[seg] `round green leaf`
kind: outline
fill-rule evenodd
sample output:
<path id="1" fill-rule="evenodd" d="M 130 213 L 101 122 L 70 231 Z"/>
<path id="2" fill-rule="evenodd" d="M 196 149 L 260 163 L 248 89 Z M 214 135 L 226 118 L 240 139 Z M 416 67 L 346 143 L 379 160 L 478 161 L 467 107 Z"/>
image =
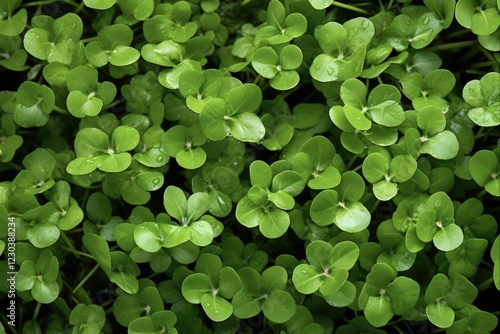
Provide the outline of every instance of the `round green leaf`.
<path id="1" fill-rule="evenodd" d="M 449 328 L 453 323 L 455 318 L 455 314 L 454 310 L 444 303 L 439 302 L 437 303 L 433 303 L 426 306 L 426 313 L 430 322 L 436 326 L 440 328 Z"/>
<path id="2" fill-rule="evenodd" d="M 254 54 L 252 58 L 252 65 L 256 72 L 262 76 L 262 77 L 270 79 L 275 77 L 278 72 L 278 63 L 279 65 L 278 55 L 272 47 L 264 47 L 258 49 Z"/>
<path id="3" fill-rule="evenodd" d="M 292 276 L 292 280 L 295 287 L 300 293 L 305 294 L 310 294 L 318 290 L 322 283 L 322 273 L 317 271 L 313 266 L 306 264 L 299 264 L 294 270 Z"/>
<path id="4" fill-rule="evenodd" d="M 339 208 L 339 202 L 338 193 L 334 190 L 324 190 L 315 196 L 311 204 L 310 211 L 310 215 L 313 222 L 320 226 L 327 226 L 333 224 L 335 221 L 335 216 Z"/>
<path id="5" fill-rule="evenodd" d="M 385 296 L 381 295 L 382 296 L 369 296 L 366 304 L 364 308 L 364 313 L 367 321 L 372 325 L 376 327 L 381 327 L 387 324 L 394 315 L 394 314 L 391 308 L 391 303 L 389 299 Z"/>
<path id="6" fill-rule="evenodd" d="M 201 299 L 201 304 L 203 309 L 207 315 L 212 321 L 219 322 L 223 321 L 227 319 L 232 315 L 233 311 L 233 307 L 230 302 L 221 297 L 216 294 L 209 293 L 204 295 Z"/>
<path id="7" fill-rule="evenodd" d="M 175 157 L 176 160 L 179 165 L 180 166 L 187 169 L 195 169 L 201 167 L 205 163 L 206 159 L 206 152 L 200 147 L 196 147 L 194 148 L 186 149 L 177 153 Z"/>
<path id="8" fill-rule="evenodd" d="M 294 300 L 292 296 L 287 292 L 283 290 L 273 290 L 267 296 L 262 304 L 262 310 L 266 318 L 274 322 L 279 323 L 283 323 L 289 320 L 294 314 L 296 309 L 296 305 Z"/>
<path id="9" fill-rule="evenodd" d="M 371 220 L 371 214 L 363 204 L 359 202 L 356 202 L 343 207 L 339 204 L 340 208 L 337 212 L 335 218 L 335 224 L 342 230 L 350 233 L 354 233 L 362 231 L 367 228 Z"/>
<path id="10" fill-rule="evenodd" d="M 447 160 L 452 159 L 457 156 L 459 149 L 459 143 L 457 139 L 455 134 L 450 131 L 446 130 L 429 138 L 425 138 L 421 146 L 421 152 L 426 153 L 437 159 L 442 160 Z"/>
<path id="11" fill-rule="evenodd" d="M 435 234 L 433 238 L 433 242 L 436 247 L 437 248 L 443 251 L 450 251 L 457 248 L 462 242 L 464 238 L 463 231 L 458 225 L 454 224 L 450 224 L 450 225 L 440 228 Z"/>
<path id="12" fill-rule="evenodd" d="M 273 239 L 280 237 L 286 233 L 290 224 L 290 219 L 287 213 L 278 209 L 266 212 L 260 217 L 259 229 L 263 235 L 267 238 Z"/>

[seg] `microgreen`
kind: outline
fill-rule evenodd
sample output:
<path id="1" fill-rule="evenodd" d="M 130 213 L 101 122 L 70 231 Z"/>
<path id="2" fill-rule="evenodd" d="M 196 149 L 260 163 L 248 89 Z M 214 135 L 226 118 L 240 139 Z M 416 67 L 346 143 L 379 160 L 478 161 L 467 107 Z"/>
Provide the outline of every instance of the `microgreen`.
<path id="1" fill-rule="evenodd" d="M 364 333 L 493 333 L 498 331 L 498 300 L 500 255 L 499 228 L 500 162 L 500 0 L 348 1 L 318 0 L 174 0 L 129 0 L 37 1 L 1 0 L 0 13 L 0 272 L 8 278 L 0 283 L 0 300 L 10 307 L 0 314 L 0 333 L 188 333 L 192 334 L 279 333 L 347 334 Z"/>

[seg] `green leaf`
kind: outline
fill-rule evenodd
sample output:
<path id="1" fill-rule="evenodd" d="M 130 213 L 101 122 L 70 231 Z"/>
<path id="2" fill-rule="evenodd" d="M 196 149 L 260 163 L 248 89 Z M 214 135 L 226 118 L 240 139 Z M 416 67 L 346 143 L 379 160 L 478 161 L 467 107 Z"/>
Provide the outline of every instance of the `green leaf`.
<path id="1" fill-rule="evenodd" d="M 254 84 L 244 84 L 234 88 L 228 93 L 227 98 L 226 104 L 229 115 L 233 115 L 243 113 L 251 113 L 255 111 L 260 105 L 262 100 L 262 92 L 258 86 Z"/>
<path id="2" fill-rule="evenodd" d="M 112 134 L 111 145 L 114 149 L 117 154 L 122 152 L 129 151 L 135 148 L 139 142 L 140 137 L 139 133 L 136 129 L 125 125 L 123 125 L 118 127 L 114 130 Z"/>
<path id="3" fill-rule="evenodd" d="M 215 294 L 210 293 L 204 295 L 201 299 L 201 304 L 203 309 L 207 315 L 212 321 L 219 322 L 223 321 L 229 318 L 233 312 L 233 307 L 230 302 L 223 298 Z"/>
<path id="4" fill-rule="evenodd" d="M 279 323 L 283 323 L 291 319 L 294 314 L 296 310 L 296 305 L 294 300 L 292 296 L 287 292 L 283 290 L 272 290 L 267 296 L 262 304 L 262 310 L 266 318 L 274 322 Z"/>
<path id="5" fill-rule="evenodd" d="M 290 224 L 290 219 L 287 213 L 281 210 L 276 209 L 271 211 L 265 212 L 260 218 L 259 229 L 264 236 L 268 238 L 272 239 L 280 237 L 285 234 Z"/>
<path id="6" fill-rule="evenodd" d="M 84 0 L 85 5 L 90 8 L 101 10 L 103 10 L 111 8 L 116 2 L 116 0 Z"/>
<path id="7" fill-rule="evenodd" d="M 420 295 L 420 285 L 412 279 L 402 276 L 396 278 L 393 282 L 387 285 L 386 293 L 389 295 L 391 302 L 391 308 L 394 313 L 398 315 L 401 315 L 409 311 L 414 307 L 417 302 Z"/>
<path id="8" fill-rule="evenodd" d="M 381 327 L 387 324 L 394 314 L 391 308 L 391 303 L 387 297 L 382 295 L 380 296 L 369 296 L 366 304 L 364 308 L 364 313 L 367 321 L 372 325 L 376 327 Z"/>
<path id="9" fill-rule="evenodd" d="M 226 116 L 225 104 L 223 99 L 217 98 L 213 98 L 206 103 L 202 110 L 200 114 L 200 122 L 203 132 L 208 139 L 215 140 L 222 140 L 229 134 L 230 130 L 229 126 L 225 120 Z M 251 122 L 255 120 L 251 116 L 249 125 L 254 126 L 257 124 Z M 242 128 L 242 131 L 246 129 L 247 128 Z M 236 127 L 233 131 L 237 131 Z M 251 130 L 254 128 L 250 128 L 250 132 Z"/>
<path id="10" fill-rule="evenodd" d="M 256 160 L 251 163 L 249 167 L 251 184 L 254 186 L 256 185 L 264 189 L 268 189 L 271 185 L 272 179 L 272 171 L 268 164 L 260 160 Z"/>
<path id="11" fill-rule="evenodd" d="M 227 118 L 227 121 L 231 135 L 235 138 L 241 141 L 248 142 L 258 142 L 264 137 L 265 133 L 265 128 L 262 122 L 258 116 L 252 113 L 248 112 L 244 112 Z"/>
<path id="12" fill-rule="evenodd" d="M 442 160 L 447 160 L 452 159 L 457 156 L 459 149 L 459 143 L 457 139 L 455 134 L 448 130 L 446 130 L 431 137 L 423 139 L 423 142 L 421 146 L 421 152 L 426 153 L 437 159 Z"/>
<path id="13" fill-rule="evenodd" d="M 346 232 L 354 233 L 359 232 L 367 228 L 371 220 L 371 216 L 369 211 L 367 209 L 361 202 L 356 202 L 343 207 L 339 204 L 340 208 L 336 215 L 335 220 L 335 224 L 342 230 Z"/>
<path id="14" fill-rule="evenodd" d="M 450 225 L 440 228 L 435 234 L 433 238 L 434 245 L 439 249 L 443 251 L 450 251 L 457 248 L 463 241 L 464 237 L 462 229 L 458 225 L 454 224 L 450 224 Z"/>
<path id="15" fill-rule="evenodd" d="M 455 318 L 455 314 L 454 310 L 444 303 L 438 302 L 439 303 L 434 303 L 426 305 L 426 313 L 430 322 L 436 326 L 440 328 L 449 328 L 453 323 Z"/>
<path id="16" fill-rule="evenodd" d="M 322 190 L 319 194 L 315 196 L 311 204 L 310 210 L 310 214 L 311 218 L 317 225 L 322 226 L 327 226 L 333 224 L 335 221 L 335 216 L 338 210 L 339 205 L 339 201 L 338 194 L 335 190 Z"/>
<path id="17" fill-rule="evenodd" d="M 256 72 L 262 76 L 262 77 L 270 79 L 275 77 L 278 72 L 278 68 L 279 62 L 278 55 L 272 47 L 264 47 L 258 49 L 254 54 L 252 58 L 252 65 Z"/>
<path id="18" fill-rule="evenodd" d="M 185 224 L 187 223 L 187 214 L 188 202 L 184 193 L 181 189 L 175 186 L 168 186 L 165 190 L 163 199 L 163 203 L 166 210 L 169 215 L 173 217 L 178 221 Z"/>

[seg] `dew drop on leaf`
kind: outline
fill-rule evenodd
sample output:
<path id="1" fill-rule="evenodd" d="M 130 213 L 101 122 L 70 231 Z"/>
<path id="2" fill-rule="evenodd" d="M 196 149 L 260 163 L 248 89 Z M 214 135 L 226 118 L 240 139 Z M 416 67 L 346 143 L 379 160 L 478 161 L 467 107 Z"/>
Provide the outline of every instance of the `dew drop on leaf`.
<path id="1" fill-rule="evenodd" d="M 155 179 L 152 181 L 154 185 L 158 185 L 160 183 L 160 179 Z"/>
<path id="2" fill-rule="evenodd" d="M 212 304 L 209 303 L 205 304 L 206 309 L 207 308 L 210 308 L 212 306 L 210 305 Z"/>
<path id="3" fill-rule="evenodd" d="M 331 75 L 334 73 L 334 69 L 332 68 L 327 68 L 327 72 L 330 76 Z"/>
<path id="4" fill-rule="evenodd" d="M 301 270 L 302 275 L 303 274 L 307 274 L 307 271 L 305 270 Z"/>
<path id="5" fill-rule="evenodd" d="M 219 311 L 217 310 L 214 311 L 215 314 L 219 314 Z"/>
<path id="6" fill-rule="evenodd" d="M 424 26 L 425 25 L 429 24 L 430 20 L 431 19 L 427 16 L 426 16 L 423 21 Z"/>
<path id="7" fill-rule="evenodd" d="M 156 161 L 158 162 L 162 162 L 164 159 L 164 157 L 160 155 L 156 157 Z"/>

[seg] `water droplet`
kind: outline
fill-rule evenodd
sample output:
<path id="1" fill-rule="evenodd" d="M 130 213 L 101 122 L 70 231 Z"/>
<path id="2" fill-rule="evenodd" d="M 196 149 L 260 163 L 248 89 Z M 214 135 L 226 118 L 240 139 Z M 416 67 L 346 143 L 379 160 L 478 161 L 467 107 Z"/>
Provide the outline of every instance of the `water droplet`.
<path id="1" fill-rule="evenodd" d="M 156 179 L 155 179 L 152 181 L 154 185 L 158 185 L 159 184 L 161 180 L 158 178 Z"/>
<path id="2" fill-rule="evenodd" d="M 165 158 L 161 155 L 160 155 L 156 157 L 156 161 L 158 162 L 162 162 L 164 159 Z"/>
<path id="3" fill-rule="evenodd" d="M 328 69 L 327 67 L 327 72 L 329 75 L 333 75 L 334 71 L 334 69 L 330 67 Z"/>
<path id="4" fill-rule="evenodd" d="M 206 309 L 207 308 L 210 308 L 212 306 L 210 305 L 212 304 L 209 303 L 205 304 Z"/>
<path id="5" fill-rule="evenodd" d="M 219 314 L 219 311 L 217 310 L 214 311 L 215 314 Z"/>
<path id="6" fill-rule="evenodd" d="M 315 69 L 319 71 L 320 70 L 320 66 L 318 64 L 317 66 L 316 64 Z"/>
<path id="7" fill-rule="evenodd" d="M 429 24 L 430 20 L 431 19 L 427 16 L 425 16 L 423 20 L 423 24 L 425 25 Z"/>
<path id="8" fill-rule="evenodd" d="M 307 274 L 307 271 L 305 270 L 301 270 L 302 275 L 303 274 Z"/>

